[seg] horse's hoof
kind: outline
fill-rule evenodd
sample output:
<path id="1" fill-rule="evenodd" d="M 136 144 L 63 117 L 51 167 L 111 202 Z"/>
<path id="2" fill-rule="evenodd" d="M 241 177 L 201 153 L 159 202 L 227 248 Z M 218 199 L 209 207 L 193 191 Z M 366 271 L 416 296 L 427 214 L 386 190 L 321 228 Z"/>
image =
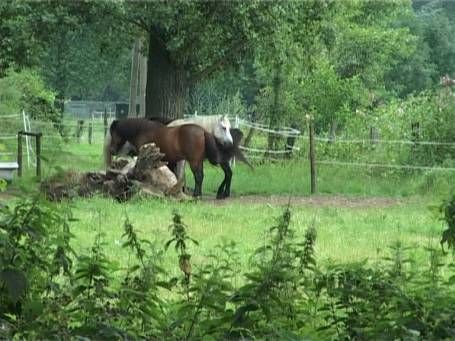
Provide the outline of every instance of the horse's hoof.
<path id="1" fill-rule="evenodd" d="M 220 200 L 225 199 L 228 197 L 226 194 L 222 193 L 223 194 L 217 194 L 216 199 Z"/>

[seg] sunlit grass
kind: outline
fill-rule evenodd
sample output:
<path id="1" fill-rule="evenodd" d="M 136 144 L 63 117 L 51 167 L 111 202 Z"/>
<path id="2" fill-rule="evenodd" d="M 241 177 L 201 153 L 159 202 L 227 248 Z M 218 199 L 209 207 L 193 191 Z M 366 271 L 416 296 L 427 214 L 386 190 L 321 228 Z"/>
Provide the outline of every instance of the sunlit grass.
<path id="1" fill-rule="evenodd" d="M 173 210 L 178 210 L 187 226 L 190 236 L 200 242 L 199 246 L 189 244 L 194 267 L 201 265 L 207 260 L 206 256 L 216 250 L 216 245 L 225 241 L 235 241 L 241 262 L 239 271 L 248 267 L 249 258 L 256 248 L 264 244 L 268 231 L 282 211 L 281 206 L 262 203 L 245 205 L 239 202 L 234 202 L 220 206 L 202 202 L 188 202 L 182 203 L 152 199 L 148 200 L 140 199 L 121 204 L 109 199 L 96 197 L 91 199 L 79 199 L 74 202 L 73 209 L 77 222 L 73 223 L 72 230 L 76 237 L 73 243 L 76 252 L 87 252 L 97 233 L 104 233 L 107 245 L 106 252 L 110 258 L 124 264 L 128 263 L 129 253 L 121 248 L 123 229 L 123 223 L 127 217 L 133 224 L 141 238 L 157 241 L 161 248 L 170 237 L 169 228 Z M 413 248 L 412 254 L 418 259 L 427 259 L 423 247 L 437 244 L 443 227 L 433 212 L 428 208 L 429 202 L 418 199 L 404 201 L 396 206 L 371 208 L 317 207 L 296 206 L 292 208 L 293 216 L 292 225 L 298 237 L 302 237 L 307 227 L 314 223 L 317 230 L 316 255 L 321 265 L 328 261 L 347 262 L 364 260 L 379 261 L 389 254 L 389 246 L 398 240 Z M 177 273 L 176 256 L 172 249 L 165 253 L 166 267 Z"/>
<path id="2" fill-rule="evenodd" d="M 168 228 L 175 208 L 182 215 L 192 237 L 200 242 L 199 246 L 190 245 L 190 251 L 195 268 L 207 261 L 207 254 L 216 251 L 216 245 L 228 239 L 236 242 L 241 261 L 239 272 L 246 269 L 253 250 L 262 245 L 267 237 L 267 232 L 282 211 L 282 207 L 267 202 L 267 196 L 274 195 L 310 196 L 309 162 L 304 157 L 299 159 L 254 164 L 254 171 L 240 163 L 235 164 L 232 185 L 232 194 L 234 198 L 253 194 L 265 196 L 256 203 L 235 200 L 223 205 L 216 205 L 206 200 L 180 203 L 171 200 L 135 199 L 125 203 L 118 203 L 113 200 L 99 197 L 88 199 L 77 199 L 71 204 L 78 221 L 72 224 L 72 230 L 76 237 L 72 243 L 77 252 L 88 251 L 97 233 L 104 233 L 107 245 L 106 252 L 110 258 L 125 265 L 131 256 L 121 247 L 124 221 L 128 217 L 137 230 L 141 238 L 156 240 L 161 247 L 170 236 Z M 332 261 L 346 262 L 363 260 L 378 261 L 388 255 L 390 246 L 398 240 L 411 247 L 412 257 L 426 260 L 423 246 L 438 243 L 442 224 L 428 207 L 432 203 L 438 204 L 452 190 L 455 179 L 453 174 L 419 172 L 411 173 L 387 172 L 376 169 L 355 168 L 321 165 L 318 168 L 317 186 L 319 195 L 325 196 L 398 198 L 401 203 L 395 206 L 385 207 L 354 208 L 329 206 L 293 206 L 293 227 L 300 238 L 308 226 L 314 222 L 318 233 L 316 248 L 318 261 L 322 264 Z M 102 134 L 99 133 L 91 146 L 85 139 L 76 144 L 74 136 L 70 138 L 70 143 L 49 140 L 43 143 L 43 177 L 49 176 L 59 168 L 79 171 L 102 170 Z M 224 177 L 222 170 L 206 163 L 204 169 L 205 175 L 202 193 L 212 197 Z M 166 267 L 177 274 L 176 256 L 172 249 L 165 253 Z M 24 179 L 15 183 L 34 187 L 31 177 L 33 168 L 26 170 Z M 193 187 L 193 176 L 187 167 L 188 186 Z"/>

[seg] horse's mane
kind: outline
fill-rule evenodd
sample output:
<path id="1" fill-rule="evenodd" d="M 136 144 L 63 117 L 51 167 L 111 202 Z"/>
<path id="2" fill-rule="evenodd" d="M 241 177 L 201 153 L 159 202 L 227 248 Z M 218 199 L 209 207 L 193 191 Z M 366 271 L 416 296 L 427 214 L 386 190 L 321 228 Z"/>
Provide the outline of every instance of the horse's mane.
<path id="1" fill-rule="evenodd" d="M 148 120 L 157 122 L 161 123 L 165 125 L 167 125 L 172 122 L 176 120 L 172 118 L 162 117 L 154 116 L 152 117 L 147 117 Z"/>
<path id="2" fill-rule="evenodd" d="M 125 118 L 123 119 L 114 120 L 111 124 L 110 129 L 111 136 L 113 132 L 117 133 L 121 137 L 127 139 L 137 136 L 153 127 L 158 126 L 165 126 L 161 122 L 157 121 L 153 121 L 143 118 Z"/>
<path id="3" fill-rule="evenodd" d="M 223 115 L 209 115 L 207 116 L 194 116 L 182 119 L 178 119 L 173 121 L 168 124 L 169 127 L 181 125 L 186 124 L 194 124 L 199 125 L 205 128 L 206 130 L 211 131 L 214 126 L 218 124 Z M 227 116 L 226 119 L 228 120 Z"/>

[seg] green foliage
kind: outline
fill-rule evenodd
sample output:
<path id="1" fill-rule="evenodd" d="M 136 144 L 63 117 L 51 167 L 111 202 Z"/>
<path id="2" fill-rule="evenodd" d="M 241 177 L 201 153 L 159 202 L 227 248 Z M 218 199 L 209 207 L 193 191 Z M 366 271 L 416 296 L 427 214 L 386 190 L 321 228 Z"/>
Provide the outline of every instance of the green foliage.
<path id="1" fill-rule="evenodd" d="M 188 236 L 187 231 L 187 226 L 183 223 L 182 218 L 177 212 L 174 212 L 173 217 L 173 223 L 169 227 L 171 231 L 173 238 L 167 241 L 165 245 L 166 250 L 173 242 L 175 245 L 175 249 L 179 254 L 179 266 L 185 277 L 183 283 L 188 287 L 192 270 L 191 261 L 190 263 L 191 255 L 187 251 L 187 241 L 190 241 L 197 245 L 199 245 L 197 241 Z"/>
<path id="2" fill-rule="evenodd" d="M 186 112 L 193 115 L 196 111 L 198 115 L 217 115 L 226 114 L 232 117 L 237 116 L 244 116 L 249 110 L 242 99 L 239 91 L 233 93 L 232 89 L 225 89 L 226 85 L 229 85 L 230 81 L 228 77 L 220 77 L 219 79 L 203 81 L 198 84 L 190 91 Z"/>
<path id="3" fill-rule="evenodd" d="M 7 187 L 7 183 L 6 180 L 2 179 L 0 179 L 0 192 L 4 192 L 5 191 Z"/>
<path id="4" fill-rule="evenodd" d="M 350 264 L 333 264 L 323 269 L 315 261 L 316 230 L 313 222 L 301 238 L 292 227 L 291 213 L 288 206 L 269 230 L 264 244 L 253 252 L 248 270 L 237 274 L 238 256 L 235 244 L 228 242 L 221 244 L 191 271 L 188 263 L 182 268 L 182 256 L 189 255 L 186 242 L 191 239 L 179 213 L 174 213 L 170 239 L 164 248 L 175 244 L 179 257 L 178 265 L 185 275 L 191 274 L 191 280 L 184 281 L 184 291 L 161 265 L 161 253 L 157 245 L 141 239 L 129 219 L 125 220 L 122 248 L 130 252 L 128 264 L 120 266 L 106 256 L 102 233 L 98 233 L 88 254 L 74 255 L 69 244 L 68 213 L 37 200 L 22 200 L 13 209 L 3 208 L 1 213 L 0 236 L 0 335 L 4 338 L 21 338 L 154 339 L 184 340 L 257 338 L 262 339 L 301 339 L 307 337 L 318 339 L 441 339 L 454 337 L 455 292 L 444 274 L 448 269 L 440 251 L 431 246 L 427 248 L 429 259 L 428 265 L 417 264 L 410 255 L 411 249 L 400 242 L 394 243 L 385 262 L 372 266 L 365 262 Z M 451 221 L 451 207 L 445 211 Z M 242 279 L 236 285 L 233 277 Z"/>
<path id="5" fill-rule="evenodd" d="M 62 287 L 71 277 L 72 259 L 73 251 L 69 244 L 72 235 L 69 229 L 69 221 L 71 217 L 69 212 L 34 198 L 32 199 L 22 199 L 13 209 L 3 205 L 0 214 L 0 270 L 1 274 L 0 287 L 0 322 L 12 328 L 11 333 L 31 331 L 42 323 L 51 322 L 56 318 L 54 309 L 62 302 L 66 293 Z M 47 332 L 52 333 L 53 327 Z"/>
<path id="6" fill-rule="evenodd" d="M 412 37 L 406 29 L 394 27 L 393 23 L 410 11 L 410 1 L 366 1 L 344 1 L 336 3 L 336 16 L 333 21 L 332 29 L 336 32 L 337 37 L 331 49 L 331 57 L 335 64 L 337 71 L 342 78 L 349 78 L 358 75 L 369 89 L 382 90 L 377 86 L 382 84 L 384 74 L 395 62 L 399 56 L 409 55 L 413 51 Z"/>
<path id="7" fill-rule="evenodd" d="M 0 78 L 4 76 L 7 69 L 12 66 L 29 67 L 38 61 L 35 53 L 39 48 L 39 43 L 33 37 L 34 33 L 26 17 L 30 12 L 30 7 L 28 3 L 12 1 L 3 1 L 0 5 L 0 16 L 2 19 L 0 23 L 0 35 L 2 39 L 0 43 Z"/>
<path id="8" fill-rule="evenodd" d="M 343 128 L 346 122 L 351 118 L 353 109 L 367 104 L 367 95 L 365 89 L 357 75 L 351 78 L 342 78 L 336 71 L 327 61 L 322 60 L 317 62 L 311 75 L 306 82 L 301 85 L 302 95 L 302 100 L 305 104 L 314 114 L 316 127 L 320 130 L 328 130 L 331 124 L 336 121 L 339 128 Z"/>
<path id="9" fill-rule="evenodd" d="M 128 96 L 130 64 L 131 60 L 129 43 L 131 39 L 122 32 L 117 32 L 115 38 L 113 33 L 94 26 L 91 30 L 86 27 L 75 30 L 60 30 L 54 34 L 57 43 L 50 45 L 42 59 L 40 67 L 41 73 L 49 85 L 57 94 L 59 98 L 65 98 L 74 97 L 86 100 L 121 101 L 127 100 Z"/>
<path id="10" fill-rule="evenodd" d="M 24 110 L 31 118 L 35 119 L 55 122 L 59 122 L 61 118 L 60 114 L 54 109 L 54 100 L 55 98 L 54 93 L 47 89 L 44 82 L 36 70 L 29 69 L 18 72 L 10 70 L 5 77 L 0 79 L 0 115 L 19 115 Z"/>
<path id="11" fill-rule="evenodd" d="M 446 223 L 448 228 L 442 233 L 442 238 L 441 243 L 442 247 L 444 243 L 448 243 L 447 244 L 449 248 L 455 248 L 455 194 L 449 200 L 445 202 L 441 205 L 440 210 L 443 215 L 443 219 Z"/>

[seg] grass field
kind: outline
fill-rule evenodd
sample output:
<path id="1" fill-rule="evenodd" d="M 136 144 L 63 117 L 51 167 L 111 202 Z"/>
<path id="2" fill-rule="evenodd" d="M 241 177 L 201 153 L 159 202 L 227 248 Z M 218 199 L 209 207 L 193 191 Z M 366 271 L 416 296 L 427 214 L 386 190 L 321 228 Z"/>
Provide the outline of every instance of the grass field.
<path id="1" fill-rule="evenodd" d="M 106 251 L 110 258 L 126 265 L 129 255 L 120 247 L 123 224 L 127 216 L 142 237 L 157 242 L 159 249 L 163 249 L 164 242 L 170 238 L 169 228 L 173 210 L 178 210 L 189 227 L 189 235 L 200 242 L 199 246 L 190 246 L 194 268 L 208 260 L 206 256 L 216 250 L 215 246 L 224 242 L 235 242 L 240 261 L 239 271 L 248 267 L 248 260 L 254 250 L 264 243 L 268 230 L 282 211 L 282 205 L 266 203 L 267 197 L 259 197 L 261 202 L 245 204 L 240 198 L 220 205 L 209 201 L 180 203 L 168 200 L 144 199 L 136 199 L 130 202 L 121 204 L 109 199 L 97 197 L 89 199 L 80 199 L 72 203 L 74 215 L 79 220 L 74 223 L 72 230 L 76 237 L 74 243 L 74 250 L 87 252 L 98 232 L 105 233 Z M 425 261 L 427 256 L 422 247 L 438 244 L 443 226 L 429 207 L 431 203 L 420 198 L 414 198 L 375 204 L 370 201 L 371 207 L 350 207 L 350 199 L 340 199 L 338 203 L 327 204 L 322 196 L 320 200 L 307 205 L 300 203 L 292 206 L 293 218 L 291 223 L 298 236 L 302 236 L 307 227 L 314 223 L 317 229 L 316 256 L 322 266 L 332 261 L 345 262 L 368 260 L 374 262 L 390 255 L 390 246 L 399 241 L 410 247 L 409 255 L 416 260 Z M 168 250 L 165 254 L 166 267 L 170 270 L 178 272 L 177 259 L 173 250 Z"/>
<path id="2" fill-rule="evenodd" d="M 171 200 L 144 199 L 138 198 L 123 204 L 105 198 L 78 199 L 70 204 L 78 221 L 73 223 L 74 245 L 76 251 L 88 250 L 98 232 L 104 233 L 107 246 L 106 251 L 110 257 L 123 263 L 128 261 L 128 254 L 120 248 L 124 220 L 128 217 L 143 238 L 155 240 L 161 245 L 170 237 L 168 229 L 174 209 L 179 212 L 188 226 L 190 235 L 200 242 L 200 246 L 191 246 L 194 267 L 207 260 L 206 255 L 215 251 L 215 246 L 225 241 L 232 241 L 236 243 L 240 261 L 239 268 L 246 269 L 252 251 L 263 244 L 268 230 L 280 213 L 288 195 L 292 197 L 293 226 L 299 236 L 303 235 L 306 228 L 314 223 L 318 232 L 316 247 L 318 260 L 323 264 L 333 261 L 347 262 L 364 260 L 377 261 L 387 256 L 393 243 L 400 241 L 411 248 L 409 252 L 416 259 L 425 260 L 424 246 L 438 244 L 443 226 L 436 213 L 428 207 L 441 204 L 442 199 L 447 198 L 455 182 L 454 173 L 397 172 L 372 169 L 329 166 L 321 165 L 318 169 L 318 195 L 314 200 L 309 198 L 310 179 L 308 161 L 303 158 L 278 162 L 256 163 L 254 171 L 241 164 L 235 166 L 232 187 L 233 198 L 221 204 L 211 199 L 223 177 L 222 169 L 206 165 L 203 192 L 207 196 L 200 201 L 179 203 Z M 45 177 L 55 172 L 56 167 L 82 171 L 102 169 L 102 134 L 98 134 L 92 146 L 86 142 L 63 144 L 49 139 L 43 143 L 43 172 Z M 165 259 L 170 268 L 177 270 L 175 253 L 168 249 Z M 32 169 L 28 169 L 26 178 L 14 183 L 33 187 Z M 187 177 L 190 188 L 193 183 L 192 175 L 187 169 Z M 280 200 L 274 200 L 271 195 L 280 196 Z"/>

